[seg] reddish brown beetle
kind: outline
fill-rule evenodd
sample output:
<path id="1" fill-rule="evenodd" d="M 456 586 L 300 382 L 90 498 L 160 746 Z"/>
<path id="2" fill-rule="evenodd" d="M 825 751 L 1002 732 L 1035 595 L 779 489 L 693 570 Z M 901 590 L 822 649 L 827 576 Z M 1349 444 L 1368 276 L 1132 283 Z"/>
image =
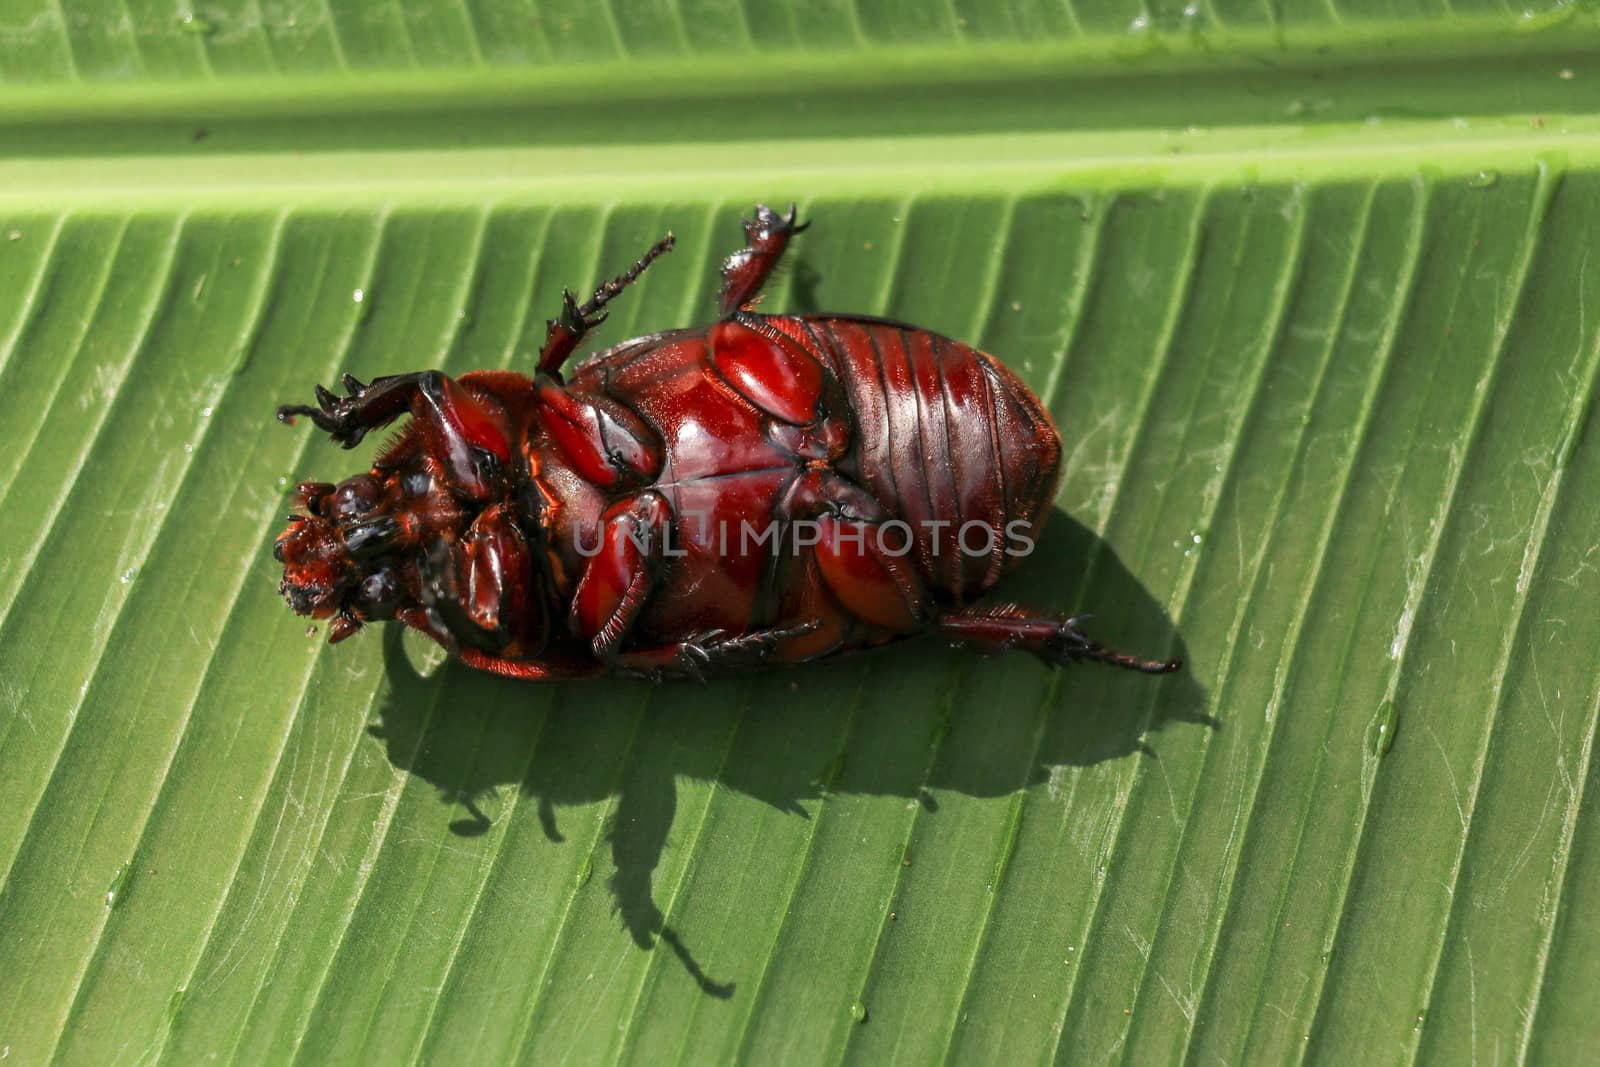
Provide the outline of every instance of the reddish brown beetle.
<path id="1" fill-rule="evenodd" d="M 281 591 L 298 613 L 332 619 L 329 641 L 341 641 L 367 622 L 396 619 L 426 634 L 472 666 L 522 678 L 570 678 L 610 672 L 703 677 L 765 664 L 794 663 L 927 631 L 985 650 L 1024 649 L 1054 664 L 1090 659 L 1152 674 L 1176 670 L 1178 662 L 1140 660 L 1087 638 L 1072 618 L 1013 605 L 973 605 L 1029 547 L 1048 512 L 1058 478 L 1059 435 L 1036 396 L 993 357 L 923 329 L 865 316 L 757 314 L 755 299 L 799 226 L 792 206 L 783 216 L 762 205 L 744 228 L 748 246 L 724 261 L 718 322 L 634 339 L 583 361 L 565 383 L 560 369 L 612 300 L 674 243 L 670 234 L 582 306 L 566 291 L 532 377 L 512 372 L 413 372 L 362 382 L 346 374 L 344 398 L 318 386 L 318 406 L 286 405 L 277 414 L 284 423 L 304 414 L 346 448 L 405 413 L 413 418 L 367 472 L 336 485 L 305 482 L 274 554 L 286 566 Z"/>

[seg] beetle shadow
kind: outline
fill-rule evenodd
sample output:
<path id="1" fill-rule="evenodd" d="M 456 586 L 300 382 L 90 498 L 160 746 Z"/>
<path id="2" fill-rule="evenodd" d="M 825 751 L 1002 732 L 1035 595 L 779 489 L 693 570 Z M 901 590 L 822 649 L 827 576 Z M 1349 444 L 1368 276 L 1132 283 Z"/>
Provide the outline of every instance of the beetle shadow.
<path id="1" fill-rule="evenodd" d="M 681 779 L 715 783 L 807 819 L 829 793 L 903 796 L 936 814 L 941 793 L 994 798 L 1052 778 L 1063 770 L 1126 757 L 1158 758 L 1144 738 L 1174 723 L 1221 727 L 1206 711 L 1206 693 L 1190 670 L 1157 678 L 1091 665 L 1055 670 L 1019 653 L 993 657 L 948 652 L 935 639 L 915 638 L 886 649 L 698 685 L 610 679 L 537 685 L 493 677 L 450 660 L 426 676 L 416 670 L 396 626 L 383 637 L 388 694 L 368 732 L 384 744 L 388 761 L 434 786 L 453 815 L 448 829 L 466 837 L 488 832 L 510 786 L 531 800 L 548 845 L 610 850 L 609 889 L 622 927 L 642 949 L 664 941 L 706 994 L 727 999 L 735 986 L 712 979 L 675 931 L 655 899 L 654 880 L 673 829 Z M 1033 552 L 995 593 L 1039 606 L 1102 608 L 1085 629 L 1111 643 L 1155 658 L 1185 657 L 1185 646 L 1170 618 L 1102 540 L 1064 514 L 1056 514 Z M 561 823 L 560 808 L 612 801 L 611 812 L 591 841 Z"/>

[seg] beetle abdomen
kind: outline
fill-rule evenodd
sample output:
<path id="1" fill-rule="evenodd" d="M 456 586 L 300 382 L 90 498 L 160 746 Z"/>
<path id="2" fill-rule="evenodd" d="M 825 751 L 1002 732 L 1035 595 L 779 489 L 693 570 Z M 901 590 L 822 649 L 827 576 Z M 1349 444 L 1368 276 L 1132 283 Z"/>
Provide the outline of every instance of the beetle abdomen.
<path id="1" fill-rule="evenodd" d="M 941 600 L 962 603 L 986 591 L 1039 533 L 1055 493 L 1061 442 L 1052 421 L 1033 393 L 1002 364 L 968 346 L 927 331 L 883 320 L 834 317 L 803 320 L 833 359 L 856 419 L 853 447 L 838 465 L 908 526 L 912 552 L 924 579 Z"/>

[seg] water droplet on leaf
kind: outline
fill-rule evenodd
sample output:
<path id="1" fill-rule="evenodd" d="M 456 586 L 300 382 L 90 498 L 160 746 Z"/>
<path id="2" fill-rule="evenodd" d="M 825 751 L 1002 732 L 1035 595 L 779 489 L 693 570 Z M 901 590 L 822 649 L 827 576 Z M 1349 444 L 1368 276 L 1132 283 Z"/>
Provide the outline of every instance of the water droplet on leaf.
<path id="1" fill-rule="evenodd" d="M 1381 757 L 1389 752 L 1393 745 L 1398 725 L 1398 710 L 1394 700 L 1386 700 L 1380 706 L 1371 726 L 1369 734 L 1369 749 L 1373 754 Z"/>
<path id="2" fill-rule="evenodd" d="M 106 908 L 113 907 L 126 883 L 131 867 L 131 862 L 124 862 L 117 870 L 108 886 L 106 894 Z"/>

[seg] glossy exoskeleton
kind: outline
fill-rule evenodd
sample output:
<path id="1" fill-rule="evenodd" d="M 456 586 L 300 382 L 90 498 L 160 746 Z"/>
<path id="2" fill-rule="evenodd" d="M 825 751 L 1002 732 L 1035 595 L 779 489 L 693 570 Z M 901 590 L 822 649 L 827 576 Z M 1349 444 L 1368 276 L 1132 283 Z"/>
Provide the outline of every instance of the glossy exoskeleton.
<path id="1" fill-rule="evenodd" d="M 285 566 L 281 591 L 298 613 L 331 620 L 329 641 L 341 641 L 369 622 L 398 618 L 473 666 L 521 678 L 569 678 L 609 672 L 702 677 L 763 665 L 794 663 L 927 631 L 984 650 L 1023 649 L 1053 664 L 1090 659 L 1153 674 L 1177 669 L 1178 663 L 1140 660 L 1090 640 L 1071 617 L 1018 605 L 974 603 L 1030 548 L 1048 512 L 1058 479 L 1059 435 L 1036 396 L 1001 363 L 969 346 L 903 323 L 852 315 L 763 315 L 755 310 L 756 296 L 801 225 L 761 205 L 744 227 L 748 246 L 724 261 L 717 322 L 634 339 L 583 361 L 564 379 L 562 367 L 610 302 L 673 244 L 670 234 L 582 306 L 566 291 L 532 375 L 482 370 L 453 379 L 434 369 L 362 381 L 344 375 L 345 397 L 317 387 L 317 406 L 286 405 L 277 414 L 286 423 L 303 414 L 347 449 L 401 415 L 412 418 L 369 470 L 339 483 L 304 482 L 274 553 Z"/>

